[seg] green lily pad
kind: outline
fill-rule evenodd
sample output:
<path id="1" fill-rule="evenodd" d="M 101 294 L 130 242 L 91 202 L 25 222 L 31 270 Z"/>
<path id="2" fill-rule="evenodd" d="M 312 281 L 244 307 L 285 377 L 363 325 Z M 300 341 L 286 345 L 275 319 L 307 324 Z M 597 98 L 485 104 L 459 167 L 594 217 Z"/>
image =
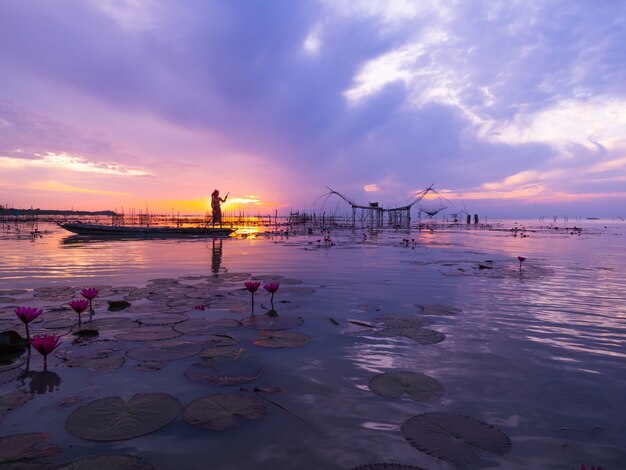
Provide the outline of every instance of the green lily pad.
<path id="1" fill-rule="evenodd" d="M 290 348 L 302 346 L 310 341 L 310 337 L 302 333 L 287 331 L 261 331 L 260 333 L 262 337 L 257 339 L 253 340 L 254 345 L 271 348 Z"/>
<path id="2" fill-rule="evenodd" d="M 511 450 L 511 442 L 508 436 L 494 427 L 484 422 L 469 417 L 445 412 L 431 412 L 414 416 L 405 421 L 401 426 L 401 431 L 408 442 L 417 449 L 431 456 L 456 464 L 473 464 L 480 461 L 479 452 L 493 453 L 502 456 Z"/>
<path id="3" fill-rule="evenodd" d="M 371 378 L 368 387 L 377 394 L 385 397 L 396 398 L 406 393 L 411 398 L 416 401 L 425 401 L 443 396 L 444 390 L 444 386 L 438 381 L 431 377 L 421 373 L 415 372 L 387 372 Z"/>
<path id="4" fill-rule="evenodd" d="M 264 330 L 268 331 L 292 329 L 302 325 L 303 319 L 300 317 L 286 315 L 274 316 L 270 316 L 263 314 L 261 315 L 257 315 L 244 318 L 241 323 L 244 327 L 255 330 Z"/>
<path id="5" fill-rule="evenodd" d="M 192 356 L 199 353 L 204 348 L 198 343 L 186 340 L 174 339 L 155 342 L 150 344 L 143 348 L 134 349 L 127 351 L 127 357 L 135 360 L 146 361 L 166 361 L 180 359 Z"/>
<path id="6" fill-rule="evenodd" d="M 72 434 L 81 438 L 97 441 L 113 441 L 130 439 L 151 433 L 165 426 L 177 418 L 180 414 L 182 406 L 178 400 L 170 395 L 162 393 L 141 393 L 133 396 L 128 402 L 117 396 L 103 398 L 91 402 L 75 410 L 66 421 L 66 429 Z"/>
<path id="7" fill-rule="evenodd" d="M 139 456 L 131 455 L 108 455 L 98 455 L 85 457 L 63 464 L 55 469 L 58 470 L 91 470 L 96 469 L 119 470 L 154 470 L 154 466 Z"/>
<path id="8" fill-rule="evenodd" d="M 254 420 L 259 419 L 265 416 L 267 412 L 266 408 L 262 401 L 253 396 L 237 394 L 224 394 L 220 393 L 203 397 L 188 404 L 183 411 L 183 419 L 188 423 L 206 430 L 219 431 L 223 431 L 235 429 L 238 425 L 238 421 L 236 416 L 242 416 L 248 419 Z"/>

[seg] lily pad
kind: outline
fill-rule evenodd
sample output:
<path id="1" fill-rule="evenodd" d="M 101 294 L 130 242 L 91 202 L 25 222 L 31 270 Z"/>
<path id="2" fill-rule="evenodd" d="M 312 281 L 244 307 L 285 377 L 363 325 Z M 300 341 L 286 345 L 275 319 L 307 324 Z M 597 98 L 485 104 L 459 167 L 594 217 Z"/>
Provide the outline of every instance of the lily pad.
<path id="1" fill-rule="evenodd" d="M 177 418 L 181 411 L 182 405 L 177 399 L 170 395 L 162 393 L 142 393 L 134 395 L 128 402 L 117 396 L 104 398 L 93 401 L 75 410 L 66 421 L 66 429 L 72 434 L 81 438 L 97 441 L 113 441 L 130 439 L 151 433 L 165 426 Z"/>
<path id="2" fill-rule="evenodd" d="M 33 395 L 21 389 L 19 389 L 1 396 L 0 397 L 0 418 L 6 413 L 11 410 L 17 408 L 21 406 L 33 398 Z"/>
<path id="3" fill-rule="evenodd" d="M 55 468 L 58 470 L 90 470 L 94 469 L 125 470 L 153 470 L 154 466 L 139 456 L 131 455 L 99 455 L 86 457 L 78 459 Z"/>
<path id="4" fill-rule="evenodd" d="M 417 304 L 415 305 L 422 314 L 427 315 L 440 315 L 444 316 L 453 315 L 460 313 L 461 309 L 454 307 L 447 306 L 443 305 L 421 305 Z"/>
<path id="5" fill-rule="evenodd" d="M 287 331 L 260 331 L 262 338 L 254 339 L 253 343 L 259 346 L 271 348 L 290 348 L 302 346 L 310 341 L 310 337 L 302 333 Z"/>
<path id="6" fill-rule="evenodd" d="M 130 331 L 117 334 L 115 338 L 121 341 L 143 342 L 146 341 L 157 341 L 176 338 L 182 334 L 169 327 L 149 326 L 147 327 L 143 327 Z"/>
<path id="7" fill-rule="evenodd" d="M 480 460 L 479 452 L 490 452 L 502 456 L 511 450 L 511 442 L 508 436 L 494 427 L 484 422 L 465 416 L 443 412 L 430 412 L 411 417 L 402 424 L 401 429 L 404 436 L 410 444 L 419 450 L 434 457 L 456 464 L 473 464 Z"/>
<path id="8" fill-rule="evenodd" d="M 165 362 L 157 361 L 145 361 L 135 365 L 133 368 L 138 371 L 155 371 L 163 369 L 166 365 Z"/>
<path id="9" fill-rule="evenodd" d="M 237 394 L 224 394 L 220 393 L 203 397 L 188 404 L 183 411 L 183 419 L 188 423 L 206 430 L 219 431 L 223 431 L 235 429 L 238 425 L 237 416 L 242 416 L 248 419 L 254 420 L 259 419 L 265 416 L 267 412 L 266 408 L 262 401 L 253 396 Z"/>
<path id="10" fill-rule="evenodd" d="M 439 343 L 445 339 L 445 335 L 438 331 L 424 328 L 402 327 L 393 327 L 391 328 L 384 328 L 375 332 L 379 336 L 396 337 L 398 336 L 412 339 L 421 345 L 427 345 Z"/>
<path id="11" fill-rule="evenodd" d="M 386 315 L 374 319 L 374 321 L 383 325 L 388 328 L 400 328 L 404 327 L 421 328 L 432 324 L 434 321 L 426 317 L 421 316 L 397 314 L 392 314 Z"/>
<path id="12" fill-rule="evenodd" d="M 374 463 L 376 464 L 363 465 L 351 468 L 350 470 L 426 470 L 422 467 L 419 467 L 411 465 L 407 465 L 394 463 Z"/>
<path id="13" fill-rule="evenodd" d="M 235 360 L 225 363 L 221 362 L 218 368 L 215 364 L 208 362 L 201 362 L 192 364 L 185 370 L 184 375 L 190 380 L 194 382 L 222 386 L 238 385 L 256 380 L 264 373 L 263 369 L 254 364 Z"/>
<path id="14" fill-rule="evenodd" d="M 137 321 L 142 324 L 147 325 L 159 326 L 160 325 L 168 325 L 178 323 L 187 320 L 189 317 L 186 315 L 178 313 L 160 313 L 151 315 L 139 318 Z"/>
<path id="15" fill-rule="evenodd" d="M 242 325 L 247 328 L 257 330 L 266 330 L 268 331 L 293 329 L 303 324 L 303 319 L 300 317 L 284 315 L 286 316 L 270 316 L 262 314 L 264 315 L 257 315 L 244 318 L 241 322 Z"/>
<path id="16" fill-rule="evenodd" d="M 64 318 L 59 318 L 45 322 L 41 325 L 43 329 L 68 329 L 76 325 L 78 318 L 76 317 L 71 318 L 68 317 Z"/>
<path id="17" fill-rule="evenodd" d="M 240 325 L 239 321 L 232 319 L 224 318 L 212 321 L 204 318 L 193 318 L 177 324 L 172 328 L 181 333 L 195 335 L 225 333 L 234 329 Z"/>
<path id="18" fill-rule="evenodd" d="M 112 331 L 124 331 L 139 327 L 139 324 L 124 317 L 99 317 L 94 316 L 93 319 L 89 320 L 83 322 L 83 326 L 90 329 Z"/>
<path id="19" fill-rule="evenodd" d="M 132 349 L 127 352 L 127 357 L 137 360 L 144 361 L 166 361 L 180 359 L 192 356 L 199 353 L 204 348 L 198 343 L 186 340 L 174 339 L 152 343 L 143 348 Z"/>
<path id="20" fill-rule="evenodd" d="M 247 351 L 243 348 L 238 346 L 232 345 L 221 345 L 217 346 L 205 348 L 201 355 L 202 359 L 209 361 L 213 360 L 230 359 L 236 359 L 242 356 Z"/>
<path id="21" fill-rule="evenodd" d="M 27 433 L 23 434 L 17 434 L 6 436 L 0 436 L 0 463 L 7 466 L 4 468 L 11 468 L 11 464 L 15 464 L 15 468 L 20 468 L 19 465 L 25 464 L 27 465 L 26 461 L 34 459 L 50 457 L 59 453 L 60 449 L 54 445 L 42 445 L 44 440 L 48 438 L 50 434 L 40 433 Z"/>
<path id="22" fill-rule="evenodd" d="M 131 303 L 125 300 L 108 300 L 108 311 L 118 311 L 123 310 L 131 306 Z"/>
<path id="23" fill-rule="evenodd" d="M 387 372 L 376 376 L 371 379 L 368 386 L 373 391 L 379 395 L 386 397 L 395 398 L 399 397 L 405 393 L 415 401 L 425 401 L 443 396 L 444 391 L 444 387 L 440 382 L 429 376 L 418 372 Z"/>

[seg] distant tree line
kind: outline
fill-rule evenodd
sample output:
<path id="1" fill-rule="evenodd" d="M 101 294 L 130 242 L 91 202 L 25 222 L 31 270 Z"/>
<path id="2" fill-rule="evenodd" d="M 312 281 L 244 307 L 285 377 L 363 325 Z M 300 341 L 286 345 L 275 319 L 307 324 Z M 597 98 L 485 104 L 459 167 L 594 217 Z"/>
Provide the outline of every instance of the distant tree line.
<path id="1" fill-rule="evenodd" d="M 42 215 L 69 215 L 84 216 L 91 215 L 95 216 L 97 215 L 112 216 L 117 215 L 115 211 L 108 210 L 100 211 L 88 211 L 66 210 L 55 210 L 35 208 L 31 208 L 27 209 L 7 207 L 9 206 L 0 204 L 0 215 L 15 216 L 21 215 L 25 216 Z"/>

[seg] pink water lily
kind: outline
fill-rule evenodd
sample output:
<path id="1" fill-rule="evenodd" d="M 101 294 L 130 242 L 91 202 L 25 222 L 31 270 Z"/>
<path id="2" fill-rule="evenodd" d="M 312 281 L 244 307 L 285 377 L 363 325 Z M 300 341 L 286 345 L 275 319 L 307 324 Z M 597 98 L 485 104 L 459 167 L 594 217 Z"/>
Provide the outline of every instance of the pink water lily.
<path id="1" fill-rule="evenodd" d="M 520 273 L 522 269 L 522 265 L 523 263 L 527 258 L 523 256 L 518 256 L 518 259 L 520 263 Z"/>
<path id="2" fill-rule="evenodd" d="M 272 312 L 274 309 L 274 305 L 273 303 L 274 295 L 278 289 L 280 284 L 277 282 L 272 282 L 264 285 L 263 288 L 267 291 L 271 293 L 271 298 L 270 303 L 271 301 L 271 306 Z"/>
<path id="3" fill-rule="evenodd" d="M 254 316 L 254 294 L 259 288 L 262 282 L 258 281 L 246 281 L 244 284 L 247 290 L 251 292 L 252 302 L 252 316 Z"/>
<path id="4" fill-rule="evenodd" d="M 197 305 L 193 308 L 196 310 L 204 311 L 206 307 L 205 305 L 201 304 L 202 305 Z"/>
<path id="5" fill-rule="evenodd" d="M 44 370 L 48 369 L 47 368 L 47 356 L 51 353 L 57 348 L 60 343 L 61 336 L 55 335 L 36 335 L 30 340 L 32 347 L 44 356 Z"/>
<path id="6" fill-rule="evenodd" d="M 245 284 L 246 289 L 252 293 L 255 293 L 258 289 L 260 287 L 261 283 L 260 281 L 247 281 L 243 284 Z"/>
<path id="7" fill-rule="evenodd" d="M 39 308 L 27 307 L 21 306 L 23 307 L 16 307 L 15 312 L 16 316 L 24 323 L 26 331 L 26 335 L 28 343 L 28 347 L 30 348 L 30 337 L 29 328 L 28 324 L 39 316 L 43 313 L 43 309 Z"/>
<path id="8" fill-rule="evenodd" d="M 79 326 L 81 323 L 81 313 L 85 311 L 90 306 L 90 302 L 88 300 L 84 299 L 74 299 L 69 302 L 70 307 L 78 314 L 79 318 Z"/>
<path id="9" fill-rule="evenodd" d="M 601 466 L 598 466 L 597 468 L 593 466 L 591 466 L 590 470 L 602 470 Z M 581 466 L 581 470 L 587 470 L 586 466 L 583 463 Z"/>
<path id="10" fill-rule="evenodd" d="M 88 300 L 92 300 L 97 297 L 99 293 L 99 289 L 95 288 L 86 288 L 82 290 L 81 289 L 81 294 L 84 298 Z"/>
<path id="11" fill-rule="evenodd" d="M 90 314 L 94 313 L 92 306 L 92 300 L 97 297 L 99 293 L 99 289 L 95 288 L 86 288 L 82 290 L 81 289 L 81 294 L 83 297 L 89 301 L 89 306 Z"/>

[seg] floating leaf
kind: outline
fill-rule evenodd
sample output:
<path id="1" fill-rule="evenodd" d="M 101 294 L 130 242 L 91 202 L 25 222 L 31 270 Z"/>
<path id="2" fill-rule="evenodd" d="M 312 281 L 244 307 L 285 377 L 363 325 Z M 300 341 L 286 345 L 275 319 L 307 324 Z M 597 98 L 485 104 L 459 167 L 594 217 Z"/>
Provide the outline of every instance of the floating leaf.
<path id="1" fill-rule="evenodd" d="M 287 331 L 261 331 L 260 333 L 263 338 L 256 339 L 252 342 L 256 345 L 271 348 L 290 348 L 302 346 L 310 341 L 310 337 L 302 333 Z"/>
<path id="2" fill-rule="evenodd" d="M 144 348 L 132 349 L 127 352 L 127 357 L 137 360 L 144 361 L 164 361 L 180 359 L 192 356 L 198 353 L 202 350 L 202 346 L 198 343 L 190 341 L 177 339 L 161 341 L 148 345 Z"/>
<path id="3" fill-rule="evenodd" d="M 176 338 L 182 334 L 169 327 L 157 327 L 143 327 L 130 331 L 117 334 L 115 338 L 122 341 L 142 342 L 147 341 L 157 341 Z"/>
<path id="4" fill-rule="evenodd" d="M 487 423 L 469 417 L 443 412 L 431 412 L 414 416 L 405 421 L 401 427 L 402 433 L 409 443 L 424 453 L 446 461 L 458 464 L 472 464 L 478 462 L 480 458 L 477 451 L 491 452 L 502 456 L 511 450 L 511 441 L 507 435 Z"/>
<path id="5" fill-rule="evenodd" d="M 129 439 L 144 435 L 155 431 L 167 425 L 179 416 L 182 406 L 176 398 L 164 393 L 142 393 L 134 395 L 128 402 L 117 396 L 104 398 L 93 401 L 77 409 L 71 414 L 66 422 L 66 429 L 75 436 L 90 440 L 101 441 L 113 441 Z"/>
<path id="6" fill-rule="evenodd" d="M 379 336 L 396 337 L 398 336 L 411 338 L 419 344 L 422 345 L 427 345 L 439 343 L 445 339 L 445 335 L 439 331 L 423 328 L 401 327 L 394 327 L 390 328 L 384 328 L 375 332 Z"/>
<path id="7" fill-rule="evenodd" d="M 166 325 L 178 323 L 187 320 L 189 317 L 186 315 L 178 313 L 160 313 L 148 316 L 139 318 L 137 321 L 142 324 L 147 325 Z"/>
<path id="8" fill-rule="evenodd" d="M 118 311 L 123 310 L 131 306 L 131 303 L 125 300 L 107 300 L 109 306 L 108 309 L 110 311 Z"/>
<path id="9" fill-rule="evenodd" d="M 122 470 L 153 470 L 154 466 L 138 456 L 132 455 L 98 455 L 81 458 L 54 468 L 57 470 L 91 470 L 95 469 Z"/>
<path id="10" fill-rule="evenodd" d="M 0 397 L 0 418 L 6 413 L 11 410 L 17 408 L 21 406 L 33 398 L 33 395 L 21 389 L 19 389 L 1 396 Z"/>
<path id="11" fill-rule="evenodd" d="M 426 470 L 421 467 L 411 465 L 407 465 L 394 463 L 374 463 L 376 464 L 362 465 L 357 467 L 353 467 L 349 470 Z"/>
<path id="12" fill-rule="evenodd" d="M 125 350 L 126 346 L 123 342 L 106 339 L 99 339 L 97 340 L 81 340 L 80 342 L 76 342 L 71 348 L 63 347 L 56 350 L 55 355 L 61 359 L 66 360 L 76 360 L 101 358 L 110 356 Z"/>
<path id="13" fill-rule="evenodd" d="M 202 359 L 207 360 L 236 359 L 242 356 L 246 351 L 244 348 L 232 345 L 223 345 L 219 346 L 211 347 L 204 349 L 201 355 Z"/>
<path id="14" fill-rule="evenodd" d="M 254 364 L 238 361 L 233 361 L 227 364 L 219 363 L 219 370 L 214 364 L 207 362 L 201 362 L 192 364 L 185 370 L 184 374 L 189 380 L 200 383 L 224 386 L 234 385 L 238 385 L 256 380 L 263 374 L 263 369 Z"/>
<path id="15" fill-rule="evenodd" d="M 239 425 L 236 416 L 242 416 L 248 419 L 254 420 L 259 419 L 266 415 L 267 411 L 265 406 L 262 401 L 253 396 L 236 394 L 224 394 L 220 393 L 203 397 L 188 404 L 183 411 L 183 418 L 187 423 L 204 429 L 216 431 L 224 431 L 234 429 Z"/>
<path id="16" fill-rule="evenodd" d="M 166 363 L 165 362 L 157 361 L 146 361 L 138 364 L 134 366 L 134 370 L 143 371 L 155 371 L 163 369 L 166 365 Z"/>
<path id="17" fill-rule="evenodd" d="M 174 329 L 180 333 L 196 335 L 225 333 L 234 329 L 240 325 L 239 321 L 232 319 L 224 318 L 212 321 L 204 318 L 197 318 L 193 319 L 190 319 L 174 325 Z"/>
<path id="18" fill-rule="evenodd" d="M 379 375 L 372 378 L 368 385 L 370 389 L 379 395 L 386 397 L 395 398 L 399 397 L 405 393 L 409 395 L 414 401 L 425 401 L 443 396 L 444 390 L 444 386 L 438 381 L 431 377 L 421 373 L 415 372 L 387 372 Z"/>
<path id="19" fill-rule="evenodd" d="M 247 328 L 257 330 L 285 330 L 295 328 L 299 326 L 303 323 L 303 319 L 301 317 L 291 316 L 281 316 L 256 315 L 254 316 L 246 317 L 241 322 L 242 325 Z"/>
<path id="20" fill-rule="evenodd" d="M 12 463 L 15 464 L 15 468 L 20 468 L 18 464 L 22 464 L 26 461 L 33 459 L 44 458 L 58 454 L 60 450 L 57 446 L 53 445 L 41 446 L 42 442 L 49 437 L 49 434 L 41 433 L 27 433 L 25 434 L 18 434 L 6 436 L 0 436 L 0 463 L 7 466 L 5 468 L 10 468 Z"/>
<path id="21" fill-rule="evenodd" d="M 442 305 L 422 305 L 416 304 L 416 306 L 422 314 L 427 315 L 454 315 L 460 313 L 461 309 L 455 307 L 451 307 Z"/>
<path id="22" fill-rule="evenodd" d="M 112 331 L 124 331 L 139 327 L 139 324 L 124 317 L 101 317 L 99 318 L 95 317 L 83 323 L 83 326 L 90 329 Z"/>
<path id="23" fill-rule="evenodd" d="M 406 327 L 417 328 L 421 328 L 430 325 L 434 322 L 429 318 L 412 315 L 391 314 L 389 315 L 385 315 L 372 320 L 389 328 L 402 328 Z"/>

